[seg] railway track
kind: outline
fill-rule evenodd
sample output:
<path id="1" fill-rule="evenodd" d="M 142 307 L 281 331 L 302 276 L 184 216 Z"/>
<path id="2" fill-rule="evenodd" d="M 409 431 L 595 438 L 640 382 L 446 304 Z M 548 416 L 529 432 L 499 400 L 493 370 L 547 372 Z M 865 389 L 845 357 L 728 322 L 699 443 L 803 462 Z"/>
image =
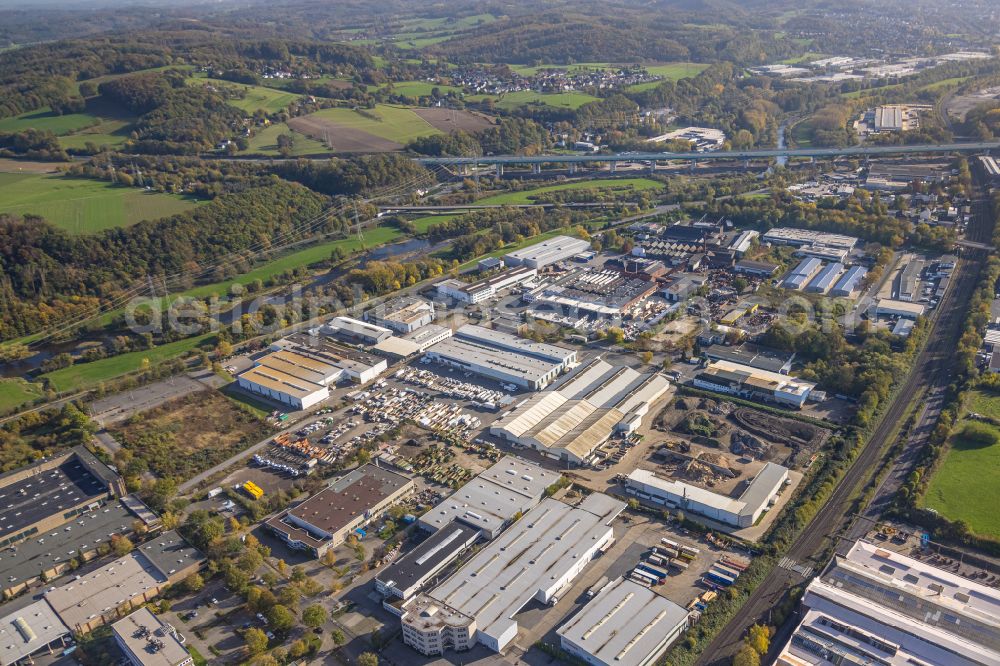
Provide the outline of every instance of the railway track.
<path id="1" fill-rule="evenodd" d="M 956 268 L 951 287 L 940 304 L 926 344 L 916 357 L 910 371 L 878 425 L 827 501 L 793 543 L 783 559 L 789 566 L 776 566 L 727 625 L 710 644 L 696 663 L 700 665 L 728 665 L 730 657 L 738 650 L 749 626 L 761 620 L 767 621 L 769 610 L 779 603 L 788 589 L 807 580 L 799 572 L 812 569 L 819 571 L 826 563 L 819 560 L 832 540 L 839 541 L 841 532 L 846 529 L 856 494 L 864 482 L 869 482 L 883 456 L 884 446 L 907 413 L 913 395 L 932 379 L 947 384 L 951 373 L 951 359 L 961 333 L 969 301 L 987 253 L 981 250 L 969 250 Z M 992 225 L 988 203 L 982 199 L 976 204 L 974 226 L 969 235 L 976 241 L 989 241 Z"/>

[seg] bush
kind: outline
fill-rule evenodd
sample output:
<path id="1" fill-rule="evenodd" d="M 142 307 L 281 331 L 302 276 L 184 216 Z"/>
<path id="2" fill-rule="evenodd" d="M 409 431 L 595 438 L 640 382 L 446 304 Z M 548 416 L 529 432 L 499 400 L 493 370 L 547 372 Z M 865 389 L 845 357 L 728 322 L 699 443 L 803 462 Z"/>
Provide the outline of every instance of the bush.
<path id="1" fill-rule="evenodd" d="M 985 424 L 976 422 L 968 422 L 963 428 L 959 436 L 965 443 L 980 447 L 986 447 L 994 445 L 1000 440 L 1000 436 L 995 429 Z"/>

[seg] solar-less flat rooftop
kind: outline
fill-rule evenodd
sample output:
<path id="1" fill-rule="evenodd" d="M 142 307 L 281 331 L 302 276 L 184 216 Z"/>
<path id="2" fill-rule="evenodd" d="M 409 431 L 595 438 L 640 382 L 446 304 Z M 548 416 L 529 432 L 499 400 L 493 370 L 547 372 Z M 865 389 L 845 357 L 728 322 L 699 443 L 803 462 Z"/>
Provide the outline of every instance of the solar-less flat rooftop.
<path id="1" fill-rule="evenodd" d="M 135 655 L 142 660 L 143 666 L 175 666 L 190 659 L 191 655 L 173 632 L 168 629 L 161 620 L 144 607 L 114 623 L 113 630 L 119 640 Z"/>
<path id="2" fill-rule="evenodd" d="M 41 572 L 76 557 L 82 552 L 94 551 L 103 543 L 108 543 L 112 534 L 124 534 L 130 531 L 135 516 L 116 501 L 77 517 L 71 522 L 35 535 L 0 553 L 0 589 L 15 585 L 38 576 Z"/>
<path id="3" fill-rule="evenodd" d="M 44 600 L 39 600 L 23 608 L 8 613 L 0 619 L 0 664 L 11 664 L 16 663 L 40 650 L 50 643 L 69 633 L 69 629 L 61 622 L 49 604 Z"/>
<path id="4" fill-rule="evenodd" d="M 62 464 L 52 469 L 32 475 L 0 488 L 0 539 L 18 533 L 51 515 L 67 511 L 91 499 L 95 500 L 107 494 L 107 486 L 92 475 L 78 459 L 71 457 Z"/>

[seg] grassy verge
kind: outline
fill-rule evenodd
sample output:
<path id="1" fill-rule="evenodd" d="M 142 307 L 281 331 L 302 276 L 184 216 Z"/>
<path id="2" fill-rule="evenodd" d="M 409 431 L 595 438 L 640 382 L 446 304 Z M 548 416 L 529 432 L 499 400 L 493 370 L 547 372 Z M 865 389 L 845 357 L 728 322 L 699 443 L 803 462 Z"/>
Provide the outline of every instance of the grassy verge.
<path id="1" fill-rule="evenodd" d="M 42 396 L 43 392 L 40 385 L 17 378 L 0 379 L 0 415 L 14 410 L 21 406 L 31 402 Z"/>

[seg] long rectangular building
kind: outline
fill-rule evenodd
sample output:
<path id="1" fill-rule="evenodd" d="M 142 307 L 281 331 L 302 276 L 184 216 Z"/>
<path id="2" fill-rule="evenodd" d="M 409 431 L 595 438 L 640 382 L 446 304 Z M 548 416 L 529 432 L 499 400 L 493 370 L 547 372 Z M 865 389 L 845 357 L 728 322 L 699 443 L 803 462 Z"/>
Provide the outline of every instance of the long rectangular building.
<path id="1" fill-rule="evenodd" d="M 689 611 L 644 586 L 623 578 L 619 578 L 607 585 L 572 618 L 557 630 L 562 648 L 571 654 L 594 666 L 648 666 L 656 662 L 689 626 Z"/>
<path id="2" fill-rule="evenodd" d="M 691 512 L 736 528 L 744 528 L 754 525 L 778 494 L 788 477 L 788 469 L 775 463 L 767 462 L 739 497 L 733 498 L 684 482 L 663 478 L 649 471 L 641 469 L 635 470 L 628 475 L 625 484 L 626 493 L 650 503 Z"/>
<path id="3" fill-rule="evenodd" d="M 844 265 L 838 261 L 827 264 L 809 283 L 805 290 L 810 293 L 817 293 L 822 294 L 828 292 L 844 269 Z"/>
<path id="4" fill-rule="evenodd" d="M 283 540 L 290 548 L 309 552 L 315 557 L 320 557 L 328 550 L 343 543 L 350 533 L 381 515 L 388 507 L 413 491 L 415 487 L 413 480 L 406 476 L 377 466 L 368 464 L 353 470 L 298 505 L 268 520 L 265 525 L 269 530 Z"/>
<path id="5" fill-rule="evenodd" d="M 762 237 L 764 241 L 776 245 L 788 245 L 798 247 L 815 244 L 849 250 L 853 250 L 859 241 L 856 237 L 805 229 L 785 228 L 775 228 L 766 232 Z"/>
<path id="6" fill-rule="evenodd" d="M 590 242 L 585 240 L 568 236 L 559 235 L 507 254 L 504 259 L 506 266 L 524 266 L 536 269 L 571 258 L 580 253 L 590 249 Z"/>
<path id="7" fill-rule="evenodd" d="M 840 278 L 830 293 L 831 296 L 840 297 L 851 297 L 858 291 L 859 287 L 867 272 L 865 268 L 861 266 L 853 266 L 846 271 Z"/>
<path id="8" fill-rule="evenodd" d="M 560 475 L 531 462 L 515 456 L 506 456 L 475 477 L 420 517 L 419 524 L 425 530 L 436 531 L 451 525 L 453 521 L 462 522 L 481 531 L 486 538 L 494 538 L 519 514 L 528 511 L 540 502 L 546 489 L 559 480 Z"/>
<path id="9" fill-rule="evenodd" d="M 802 599 L 801 621 L 775 661 L 780 666 L 830 666 L 838 664 L 876 664 L 883 666 L 941 665 L 946 666 L 995 666 L 1000 663 L 1000 590 L 865 541 L 857 541 L 844 556 L 836 556 L 822 574 L 810 582 Z"/>
<path id="10" fill-rule="evenodd" d="M 185 646 L 185 642 L 173 626 L 162 621 L 147 608 L 141 608 L 115 623 L 112 628 L 115 641 L 132 666 L 188 666 L 194 663 L 193 657 Z"/>
<path id="11" fill-rule="evenodd" d="M 478 540 L 481 534 L 480 530 L 457 521 L 452 521 L 426 539 L 413 550 L 378 573 L 375 579 L 376 589 L 388 598 L 409 599 L 462 553 Z"/>
<path id="12" fill-rule="evenodd" d="M 419 595 L 406 605 L 401 619 L 404 642 L 426 656 L 442 654 L 447 649 L 470 650 L 477 642 L 500 653 L 514 640 L 518 632 L 516 616 L 530 601 L 554 604 L 595 556 L 615 542 L 611 523 L 625 507 L 624 503 L 599 493 L 592 493 L 575 508 L 554 499 L 546 499 L 478 553 L 454 575 L 428 593 Z"/>
<path id="13" fill-rule="evenodd" d="M 427 358 L 483 377 L 529 390 L 540 390 L 549 384 L 564 371 L 576 363 L 577 351 L 549 344 L 536 343 L 517 336 L 474 325 L 464 325 L 453 336 L 434 345 L 427 350 Z"/>
<path id="14" fill-rule="evenodd" d="M 537 268 L 524 265 L 513 268 L 472 283 L 467 283 L 455 278 L 450 278 L 436 284 L 436 291 L 439 296 L 453 299 L 460 302 L 474 304 L 486 301 L 496 296 L 499 291 L 530 281 L 537 276 Z"/>
<path id="15" fill-rule="evenodd" d="M 598 359 L 579 370 L 558 388 L 532 396 L 504 415 L 491 426 L 490 433 L 511 442 L 538 450 L 548 457 L 579 465 L 589 461 L 597 448 L 609 439 L 614 432 L 630 432 L 637 428 L 650 407 L 669 389 L 669 381 L 659 373 L 641 373 L 629 367 L 617 367 Z"/>
<path id="16" fill-rule="evenodd" d="M 695 376 L 692 383 L 695 387 L 715 392 L 735 395 L 741 397 L 776 403 L 801 409 L 817 384 L 789 376 L 723 360 L 710 362 L 707 368 Z"/>

